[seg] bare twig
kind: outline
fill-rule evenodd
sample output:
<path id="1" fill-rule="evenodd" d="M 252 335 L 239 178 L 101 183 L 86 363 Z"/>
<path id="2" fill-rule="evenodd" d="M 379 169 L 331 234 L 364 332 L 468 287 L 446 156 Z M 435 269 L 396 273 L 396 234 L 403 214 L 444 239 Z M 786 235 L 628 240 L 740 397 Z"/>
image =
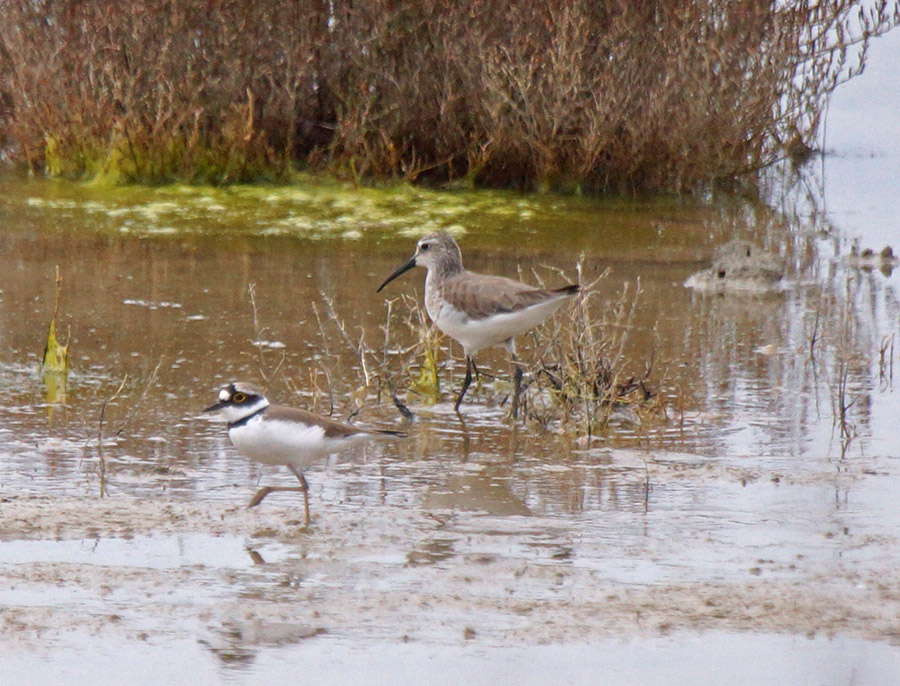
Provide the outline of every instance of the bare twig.
<path id="1" fill-rule="evenodd" d="M 118 398 L 124 388 L 128 378 L 126 373 L 113 395 L 103 401 L 101 405 L 100 413 L 98 421 L 97 438 L 97 448 L 100 471 L 100 497 L 102 498 L 109 494 L 107 492 L 106 475 L 106 464 L 103 450 L 104 430 L 104 425 L 107 406 Z"/>

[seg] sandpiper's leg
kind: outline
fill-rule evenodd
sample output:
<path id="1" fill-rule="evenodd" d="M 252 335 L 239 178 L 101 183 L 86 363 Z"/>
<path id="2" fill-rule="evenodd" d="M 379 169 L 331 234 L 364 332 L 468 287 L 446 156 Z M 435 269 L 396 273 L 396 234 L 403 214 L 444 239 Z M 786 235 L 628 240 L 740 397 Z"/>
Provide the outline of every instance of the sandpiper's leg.
<path id="1" fill-rule="evenodd" d="M 514 388 L 511 409 L 513 419 L 517 419 L 520 398 L 522 388 L 523 370 L 516 354 L 515 341 L 512 337 L 503 342 L 508 351 L 515 369 L 514 374 Z"/>
<path id="2" fill-rule="evenodd" d="M 302 472 L 290 463 L 288 466 L 291 471 L 297 478 L 300 482 L 301 485 L 300 490 L 302 490 L 304 497 L 304 527 L 309 527 L 310 516 L 308 495 L 309 485 Z"/>
<path id="3" fill-rule="evenodd" d="M 512 360 L 515 368 L 514 375 L 514 389 L 512 403 L 512 413 L 513 419 L 517 419 L 518 411 L 523 375 L 523 371 L 518 359 L 514 351 L 512 351 L 511 354 Z"/>
<path id="4" fill-rule="evenodd" d="M 466 373 L 463 385 L 456 401 L 454 410 L 459 414 L 459 408 L 465 394 L 472 380 L 472 371 L 475 365 L 471 357 L 467 355 L 466 358 Z"/>

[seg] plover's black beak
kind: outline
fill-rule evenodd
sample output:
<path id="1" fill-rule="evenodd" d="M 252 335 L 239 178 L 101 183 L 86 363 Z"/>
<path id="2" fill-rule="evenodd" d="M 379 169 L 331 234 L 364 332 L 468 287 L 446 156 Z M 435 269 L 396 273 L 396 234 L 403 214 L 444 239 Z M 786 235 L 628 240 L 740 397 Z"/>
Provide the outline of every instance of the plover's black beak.
<path id="1" fill-rule="evenodd" d="M 223 408 L 225 404 L 221 402 L 218 402 L 202 410 L 204 412 L 211 412 L 219 410 Z"/>
<path id="2" fill-rule="evenodd" d="M 416 260 L 416 256 L 413 256 L 410 260 L 401 266 L 388 277 L 379 287 L 376 292 L 380 292 L 386 285 L 404 273 L 417 266 Z"/>

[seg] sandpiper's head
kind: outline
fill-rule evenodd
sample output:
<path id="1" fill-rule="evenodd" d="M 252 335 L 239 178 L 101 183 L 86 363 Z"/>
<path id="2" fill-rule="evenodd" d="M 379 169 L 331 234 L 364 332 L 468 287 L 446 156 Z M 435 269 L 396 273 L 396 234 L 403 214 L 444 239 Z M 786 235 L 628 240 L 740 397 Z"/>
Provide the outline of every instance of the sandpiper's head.
<path id="1" fill-rule="evenodd" d="M 416 250 L 412 258 L 397 269 L 377 289 L 379 293 L 386 285 L 399 276 L 416 266 L 422 266 L 430 270 L 434 270 L 441 274 L 450 274 L 462 270 L 462 257 L 458 246 L 452 237 L 445 231 L 439 231 L 430 234 L 420 239 L 417 244 Z"/>
<path id="2" fill-rule="evenodd" d="M 221 412 L 229 423 L 234 423 L 259 411 L 269 405 L 268 401 L 260 390 L 249 384 L 241 382 L 236 382 L 225 387 L 218 393 L 218 402 L 204 409 L 203 412 Z"/>

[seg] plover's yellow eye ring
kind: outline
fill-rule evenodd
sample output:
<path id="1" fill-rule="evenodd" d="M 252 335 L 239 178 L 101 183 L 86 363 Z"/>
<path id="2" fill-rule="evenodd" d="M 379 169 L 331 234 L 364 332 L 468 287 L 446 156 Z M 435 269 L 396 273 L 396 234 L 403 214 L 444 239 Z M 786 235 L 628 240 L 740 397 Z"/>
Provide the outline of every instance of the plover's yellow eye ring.
<path id="1" fill-rule="evenodd" d="M 245 402 L 247 398 L 246 394 L 241 392 L 237 392 L 231 397 L 232 402 L 237 403 L 241 403 Z"/>

